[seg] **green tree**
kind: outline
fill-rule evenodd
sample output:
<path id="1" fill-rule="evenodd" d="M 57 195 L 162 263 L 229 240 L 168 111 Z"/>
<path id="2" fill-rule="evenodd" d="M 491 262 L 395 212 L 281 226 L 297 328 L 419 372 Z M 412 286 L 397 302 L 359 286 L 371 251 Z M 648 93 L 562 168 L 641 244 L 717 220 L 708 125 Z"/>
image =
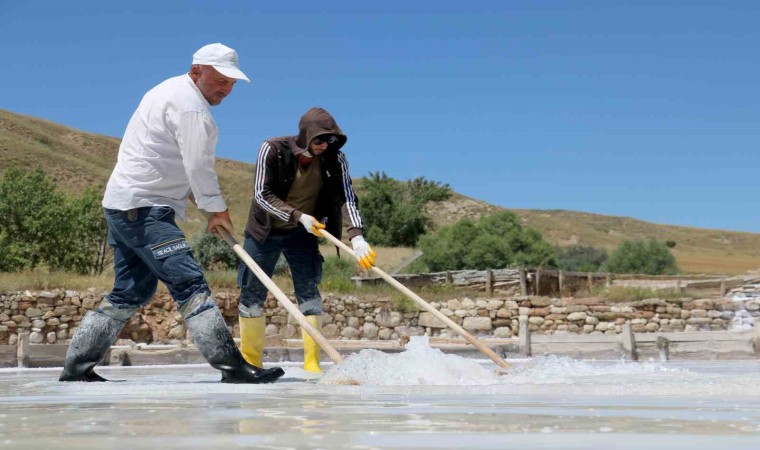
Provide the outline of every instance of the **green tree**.
<path id="1" fill-rule="evenodd" d="M 41 264 L 48 254 L 57 250 L 47 248 L 52 236 L 56 234 L 57 222 L 62 219 L 61 206 L 64 202 L 63 196 L 56 192 L 55 183 L 45 175 L 41 168 L 26 172 L 16 167 L 7 169 L 0 184 L 0 234 L 2 238 L 0 258 L 0 268 L 5 271 L 13 271 L 33 268 Z M 58 239 L 53 238 L 53 243 Z"/>
<path id="2" fill-rule="evenodd" d="M 66 246 L 67 254 L 63 261 L 62 268 L 80 273 L 89 273 L 100 274 L 104 270 L 106 262 L 113 253 L 107 243 L 107 226 L 103 214 L 100 189 L 93 187 L 88 187 L 83 192 L 80 197 L 70 200 L 67 205 L 71 234 Z"/>
<path id="3" fill-rule="evenodd" d="M 558 265 L 560 269 L 568 271 L 591 272 L 597 272 L 608 259 L 608 253 L 603 249 L 591 246 L 578 244 L 565 247 L 558 247 L 556 250 Z"/>
<path id="4" fill-rule="evenodd" d="M 18 168 L 9 168 L 3 175 L 0 185 L 0 271 L 13 271 L 46 266 L 51 270 L 77 271 L 82 274 L 102 272 L 106 251 L 105 242 L 106 229 L 100 205 L 100 194 L 97 188 L 86 188 L 80 196 L 70 199 L 57 190 L 56 183 L 40 169 L 25 171 Z"/>
<path id="5" fill-rule="evenodd" d="M 621 243 L 610 256 L 604 267 L 606 271 L 617 273 L 631 273 L 653 275 L 664 275 L 677 274 L 679 271 L 675 259 L 667 245 L 659 241 L 653 239 L 648 241 L 640 240 L 628 240 Z"/>
<path id="6" fill-rule="evenodd" d="M 390 178 L 383 172 L 370 173 L 362 186 L 362 194 L 360 198 L 361 211 L 365 224 L 364 232 L 367 240 L 377 245 L 394 246 L 414 246 L 421 235 L 425 233 L 428 223 L 423 213 L 423 208 L 428 202 L 446 199 L 452 194 L 449 186 L 425 179 L 421 177 L 407 182 L 403 182 Z"/>
<path id="7" fill-rule="evenodd" d="M 424 252 L 422 259 L 428 268 L 434 271 L 468 269 L 478 269 L 512 267 L 556 267 L 556 259 L 553 249 L 542 237 L 538 231 L 530 228 L 524 228 L 513 213 L 505 211 L 492 215 L 483 217 L 476 222 L 466 219 L 449 226 L 442 227 L 433 235 L 422 236 L 419 242 L 420 249 Z"/>

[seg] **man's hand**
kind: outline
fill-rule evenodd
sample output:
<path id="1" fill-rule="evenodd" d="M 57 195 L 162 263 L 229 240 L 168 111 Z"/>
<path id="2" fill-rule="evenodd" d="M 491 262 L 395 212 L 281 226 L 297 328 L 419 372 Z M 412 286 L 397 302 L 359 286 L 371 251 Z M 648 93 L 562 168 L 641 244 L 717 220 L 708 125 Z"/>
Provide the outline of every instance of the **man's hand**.
<path id="1" fill-rule="evenodd" d="M 319 237 L 323 236 L 319 232 L 320 229 L 325 229 L 325 225 L 321 223 L 311 216 L 306 214 L 302 214 L 298 220 L 304 227 L 308 232 Z"/>
<path id="2" fill-rule="evenodd" d="M 217 227 L 221 227 L 225 229 L 230 235 L 234 236 L 234 232 L 233 225 L 231 221 L 228 208 L 227 210 L 220 212 L 215 212 L 207 214 L 208 220 L 208 225 L 206 231 L 207 235 L 208 234 L 213 232 L 218 237 L 223 239 L 223 238 L 216 229 Z"/>
<path id="3" fill-rule="evenodd" d="M 376 254 L 362 236 L 360 235 L 351 239 L 352 244 L 355 256 L 363 269 L 368 270 L 374 265 L 376 258 Z"/>

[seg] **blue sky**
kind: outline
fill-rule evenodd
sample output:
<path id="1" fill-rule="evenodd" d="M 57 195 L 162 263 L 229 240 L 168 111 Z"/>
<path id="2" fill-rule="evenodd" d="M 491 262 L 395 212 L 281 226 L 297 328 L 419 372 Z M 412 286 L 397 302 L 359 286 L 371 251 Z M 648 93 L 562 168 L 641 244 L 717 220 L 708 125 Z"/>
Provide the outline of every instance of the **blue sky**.
<path id="1" fill-rule="evenodd" d="M 120 137 L 143 93 L 166 78 L 187 72 L 193 51 L 210 42 L 221 42 L 236 49 L 252 84 L 239 83 L 230 97 L 212 111 L 221 131 L 217 156 L 253 163 L 263 138 L 296 133 L 299 117 L 312 105 L 330 110 L 349 137 L 346 150 L 355 178 L 379 170 L 399 179 L 422 177 L 450 184 L 457 192 L 510 208 L 563 209 L 627 216 L 658 223 L 760 232 L 760 2 L 741 1 L 408 1 L 90 2 L 68 1 L 42 2 L 0 1 L 0 108 L 47 119 L 82 130 Z"/>

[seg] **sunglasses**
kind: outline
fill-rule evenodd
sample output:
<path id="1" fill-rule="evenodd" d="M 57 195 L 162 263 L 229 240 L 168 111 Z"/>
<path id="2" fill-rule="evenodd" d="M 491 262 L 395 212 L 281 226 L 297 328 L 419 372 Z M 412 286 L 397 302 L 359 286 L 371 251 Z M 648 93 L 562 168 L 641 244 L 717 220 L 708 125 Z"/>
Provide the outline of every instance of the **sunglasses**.
<path id="1" fill-rule="evenodd" d="M 338 138 L 336 136 L 332 135 L 324 135 L 316 137 L 311 141 L 315 145 L 320 145 L 324 143 L 331 144 L 338 142 Z"/>

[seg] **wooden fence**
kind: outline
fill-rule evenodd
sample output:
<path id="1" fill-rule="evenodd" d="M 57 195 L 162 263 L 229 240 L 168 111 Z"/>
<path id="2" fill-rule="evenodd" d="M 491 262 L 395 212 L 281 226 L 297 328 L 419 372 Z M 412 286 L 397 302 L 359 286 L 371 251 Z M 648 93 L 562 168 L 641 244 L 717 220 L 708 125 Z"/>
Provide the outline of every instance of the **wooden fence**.
<path id="1" fill-rule="evenodd" d="M 504 357 L 548 355 L 567 356 L 580 359 L 597 359 L 616 360 L 622 356 L 631 361 L 657 359 L 661 361 L 678 360 L 743 360 L 760 358 L 760 325 L 749 331 L 718 331 L 633 333 L 630 323 L 623 324 L 623 332 L 619 334 L 585 334 L 577 333 L 531 334 L 528 321 L 521 318 L 518 338 L 496 339 L 481 337 L 482 342 Z M 101 364 L 110 366 L 170 364 L 201 364 L 206 361 L 193 345 L 152 345 L 138 344 L 131 347 L 123 346 L 112 346 Z M 29 333 L 22 333 L 16 345 L 0 345 L 0 367 L 62 367 L 68 344 L 29 344 Z M 373 348 L 386 352 L 403 352 L 403 343 L 399 341 L 368 341 L 332 340 L 332 344 L 345 356 L 367 348 Z M 277 344 L 267 345 L 265 361 L 303 361 L 302 344 L 300 340 L 286 340 Z M 431 338 L 431 345 L 446 352 L 468 357 L 481 358 L 482 354 L 462 340 Z"/>
<path id="2" fill-rule="evenodd" d="M 446 283 L 485 291 L 488 296 L 493 295 L 496 290 L 504 290 L 524 296 L 533 295 L 562 296 L 573 296 L 579 292 L 589 293 L 599 287 L 609 287 L 613 285 L 634 286 L 648 286 L 657 289 L 669 288 L 682 292 L 686 289 L 710 290 L 722 297 L 732 288 L 747 282 L 747 277 L 726 277 L 707 275 L 656 276 L 585 272 L 576 272 L 535 268 L 521 268 L 519 269 L 487 269 L 482 271 L 468 270 L 438 272 L 423 274 L 396 274 L 391 276 L 408 287 L 419 287 L 427 285 Z M 383 282 L 380 277 L 362 277 L 356 276 L 351 279 L 359 286 L 379 284 Z"/>

